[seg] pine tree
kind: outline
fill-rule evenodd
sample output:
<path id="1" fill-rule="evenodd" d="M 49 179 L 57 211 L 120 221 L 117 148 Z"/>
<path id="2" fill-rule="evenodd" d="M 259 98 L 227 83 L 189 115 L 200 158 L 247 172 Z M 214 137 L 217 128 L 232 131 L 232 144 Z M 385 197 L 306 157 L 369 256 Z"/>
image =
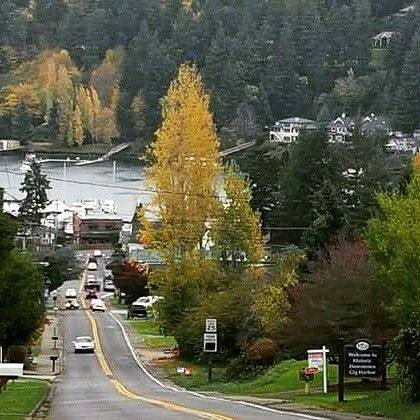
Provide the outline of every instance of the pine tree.
<path id="1" fill-rule="evenodd" d="M 406 56 L 402 70 L 401 79 L 401 85 L 396 97 L 395 102 L 394 123 L 395 127 L 405 132 L 411 133 L 416 127 L 417 129 L 420 121 L 420 85 L 418 81 L 418 76 L 420 72 L 420 30 L 418 30 L 414 36 L 409 50 Z"/>
<path id="2" fill-rule="evenodd" d="M 205 223 L 214 213 L 217 201 L 216 190 L 217 180 L 220 173 L 220 167 L 218 155 L 218 141 L 209 107 L 209 97 L 204 91 L 200 76 L 195 67 L 184 64 L 180 66 L 177 79 L 172 82 L 165 98 L 162 114 L 162 124 L 156 133 L 156 139 L 151 150 L 155 163 L 148 171 L 149 180 L 156 190 L 152 204 L 158 211 L 158 215 L 162 225 L 155 237 L 155 243 L 169 259 L 184 255 L 200 246 L 206 228 Z"/>
<path id="3" fill-rule="evenodd" d="M 47 190 L 50 189 L 50 184 L 46 176 L 41 173 L 41 165 L 34 160 L 31 161 L 30 168 L 26 173 L 20 189 L 22 193 L 26 194 L 21 203 L 21 206 L 19 210 L 19 219 L 25 224 L 39 224 L 42 216 L 41 210 L 45 208 L 48 202 Z"/>

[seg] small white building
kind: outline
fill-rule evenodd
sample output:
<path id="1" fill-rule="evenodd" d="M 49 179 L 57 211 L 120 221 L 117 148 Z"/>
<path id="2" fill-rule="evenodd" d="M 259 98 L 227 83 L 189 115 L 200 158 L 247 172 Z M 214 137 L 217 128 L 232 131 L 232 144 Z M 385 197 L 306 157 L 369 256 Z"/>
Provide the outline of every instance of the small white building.
<path id="1" fill-rule="evenodd" d="M 8 140 L 2 139 L 4 140 L 0 140 L 0 152 L 4 151 L 8 151 L 19 150 L 21 146 L 20 145 L 20 141 L 16 140 Z"/>
<path id="2" fill-rule="evenodd" d="M 380 49 L 385 49 L 389 46 L 393 36 L 394 36 L 394 32 L 389 31 L 386 31 L 379 33 L 372 37 L 372 44 L 373 48 Z"/>
<path id="3" fill-rule="evenodd" d="M 290 144 L 296 142 L 302 130 L 317 130 L 317 125 L 315 121 L 303 118 L 297 117 L 293 117 L 277 121 L 274 125 L 270 127 L 269 132 L 269 138 L 270 142 L 275 143 Z"/>

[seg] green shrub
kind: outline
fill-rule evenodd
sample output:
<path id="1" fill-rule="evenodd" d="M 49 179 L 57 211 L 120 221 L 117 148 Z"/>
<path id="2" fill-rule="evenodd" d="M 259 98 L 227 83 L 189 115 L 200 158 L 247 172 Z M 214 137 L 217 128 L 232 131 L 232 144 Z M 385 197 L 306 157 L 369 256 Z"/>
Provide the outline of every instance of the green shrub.
<path id="1" fill-rule="evenodd" d="M 420 402 L 420 380 L 419 369 L 420 347 L 420 312 L 413 313 L 405 328 L 401 329 L 394 341 L 393 351 L 397 367 L 397 372 L 399 391 L 402 399 L 409 402 Z"/>

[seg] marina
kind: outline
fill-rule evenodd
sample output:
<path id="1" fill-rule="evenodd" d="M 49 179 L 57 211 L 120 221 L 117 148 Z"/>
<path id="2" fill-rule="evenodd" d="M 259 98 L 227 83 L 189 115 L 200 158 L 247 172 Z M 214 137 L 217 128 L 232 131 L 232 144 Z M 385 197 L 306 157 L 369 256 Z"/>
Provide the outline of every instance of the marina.
<path id="1" fill-rule="evenodd" d="M 42 166 L 42 172 L 46 174 L 50 182 L 51 189 L 47 192 L 50 200 L 59 200 L 69 205 L 73 203 L 95 200 L 109 207 L 111 202 L 115 204 L 116 214 L 126 221 L 131 220 L 137 202 L 147 203 L 150 199 L 150 193 L 144 185 L 144 170 L 138 162 L 121 159 L 116 156 L 114 161 L 108 160 L 98 162 L 94 165 L 74 166 L 81 159 L 51 159 L 47 156 L 37 155 L 35 159 L 40 159 Z M 19 190 L 25 174 L 25 167 L 28 163 L 25 154 L 0 155 L 0 186 L 5 189 L 5 201 L 12 201 L 22 199 L 22 194 Z"/>

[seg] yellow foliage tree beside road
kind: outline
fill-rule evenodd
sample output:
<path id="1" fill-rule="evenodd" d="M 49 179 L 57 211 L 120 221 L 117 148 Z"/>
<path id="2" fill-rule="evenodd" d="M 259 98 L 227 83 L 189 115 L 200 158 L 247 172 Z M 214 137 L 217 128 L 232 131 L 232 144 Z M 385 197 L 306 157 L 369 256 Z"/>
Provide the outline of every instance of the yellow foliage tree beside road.
<path id="1" fill-rule="evenodd" d="M 149 169 L 148 174 L 152 185 L 156 190 L 152 205 L 158 212 L 162 225 L 155 239 L 156 244 L 169 259 L 179 257 L 199 247 L 206 228 L 206 221 L 213 217 L 217 204 L 217 181 L 221 171 L 218 154 L 219 143 L 214 127 L 212 115 L 209 110 L 209 97 L 204 91 L 200 76 L 195 67 L 184 64 L 180 67 L 177 79 L 173 81 L 164 100 L 162 126 L 156 131 L 156 140 L 151 149 L 154 165 Z"/>

